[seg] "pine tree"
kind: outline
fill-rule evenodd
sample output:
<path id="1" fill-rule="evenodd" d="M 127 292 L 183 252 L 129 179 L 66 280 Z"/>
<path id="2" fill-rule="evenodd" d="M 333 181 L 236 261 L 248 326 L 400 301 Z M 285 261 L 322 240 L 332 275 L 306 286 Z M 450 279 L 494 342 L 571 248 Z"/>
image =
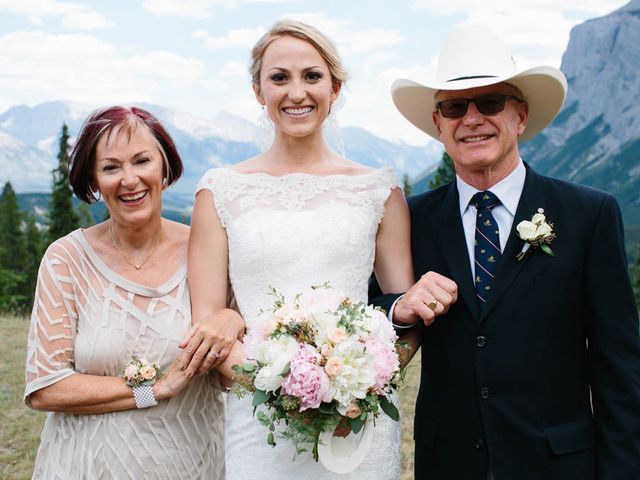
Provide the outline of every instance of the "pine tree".
<path id="1" fill-rule="evenodd" d="M 96 222 L 90 207 L 88 203 L 82 202 L 76 208 L 76 212 L 78 219 L 79 227 L 83 228 L 87 228 L 93 226 Z"/>
<path id="2" fill-rule="evenodd" d="M 34 215 L 27 215 L 27 219 L 25 232 L 26 242 L 25 240 L 26 248 L 25 277 L 24 279 L 25 289 L 24 291 L 27 297 L 27 308 L 31 308 L 33 302 L 39 266 L 43 252 L 43 236 L 37 225 Z"/>
<path id="3" fill-rule="evenodd" d="M 636 259 L 634 263 L 630 268 L 631 277 L 636 303 L 638 309 L 640 312 L 640 243 L 639 241 L 636 255 Z"/>
<path id="4" fill-rule="evenodd" d="M 448 154 L 447 152 L 444 152 L 440 166 L 439 166 L 433 179 L 429 183 L 429 189 L 434 189 L 442 185 L 452 182 L 455 178 L 455 169 L 452 158 Z"/>
<path id="5" fill-rule="evenodd" d="M 0 200 L 0 266 L 17 274 L 21 274 L 24 270 L 25 260 L 25 241 L 22 229 L 23 217 L 19 209 L 17 201 L 17 196 L 10 182 L 6 182 Z"/>
<path id="6" fill-rule="evenodd" d="M 404 193 L 406 197 L 413 195 L 413 186 L 407 173 L 406 175 L 406 172 L 403 176 L 403 187 Z"/>
<path id="7" fill-rule="evenodd" d="M 49 215 L 48 242 L 50 243 L 76 229 L 79 225 L 79 220 L 77 215 L 72 206 L 72 191 L 69 185 L 68 178 L 68 165 L 69 139 L 68 128 L 66 124 L 63 124 L 62 130 L 59 142 L 58 167 L 52 171 L 53 179 L 53 185 L 50 202 Z"/>
<path id="8" fill-rule="evenodd" d="M 25 240 L 21 229 L 23 221 L 21 213 L 18 206 L 16 194 L 9 181 L 7 182 L 0 197 L 0 311 L 18 312 L 26 309 L 28 303 L 25 286 L 26 275 L 24 269 L 27 258 Z"/>

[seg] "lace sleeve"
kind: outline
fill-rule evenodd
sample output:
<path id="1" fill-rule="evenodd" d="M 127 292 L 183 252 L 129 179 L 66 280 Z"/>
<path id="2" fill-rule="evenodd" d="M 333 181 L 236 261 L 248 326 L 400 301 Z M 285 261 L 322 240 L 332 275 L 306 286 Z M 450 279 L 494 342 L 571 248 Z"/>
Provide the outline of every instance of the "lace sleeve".
<path id="1" fill-rule="evenodd" d="M 391 192 L 394 188 L 401 188 L 401 186 L 398 182 L 395 172 L 392 168 L 383 168 L 379 170 L 378 180 L 375 187 L 372 191 L 373 208 L 377 219 L 377 223 L 381 222 L 384 216 L 385 208 L 385 204 Z"/>
<path id="2" fill-rule="evenodd" d="M 220 178 L 223 174 L 223 170 L 219 169 L 209 169 L 198 182 L 195 193 L 205 189 L 210 191 L 214 199 L 214 206 L 216 210 L 222 226 L 226 229 L 230 219 L 230 214 L 227 209 L 223 194 L 223 189 L 224 181 Z"/>
<path id="3" fill-rule="evenodd" d="M 30 405 L 29 397 L 31 393 L 55 383 L 75 373 L 74 366 L 74 343 L 77 317 L 76 300 L 69 263 L 71 258 L 69 252 L 65 247 L 69 241 L 62 239 L 51 245 L 45 254 L 40 265 L 28 338 L 28 346 L 26 364 L 26 383 L 24 398 L 26 404 Z"/>

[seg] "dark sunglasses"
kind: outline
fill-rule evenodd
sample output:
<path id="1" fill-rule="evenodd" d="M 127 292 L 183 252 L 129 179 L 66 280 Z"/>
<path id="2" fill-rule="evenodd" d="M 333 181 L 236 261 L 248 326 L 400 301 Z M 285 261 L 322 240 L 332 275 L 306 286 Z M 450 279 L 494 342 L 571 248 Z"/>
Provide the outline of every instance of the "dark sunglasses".
<path id="1" fill-rule="evenodd" d="M 504 110 L 506 99 L 513 99 L 519 102 L 525 101 L 515 96 L 500 94 L 486 94 L 473 98 L 459 98 L 444 100 L 437 103 L 436 108 L 444 117 L 453 119 L 462 118 L 467 112 L 469 103 L 474 103 L 481 114 L 486 115 L 494 115 Z"/>

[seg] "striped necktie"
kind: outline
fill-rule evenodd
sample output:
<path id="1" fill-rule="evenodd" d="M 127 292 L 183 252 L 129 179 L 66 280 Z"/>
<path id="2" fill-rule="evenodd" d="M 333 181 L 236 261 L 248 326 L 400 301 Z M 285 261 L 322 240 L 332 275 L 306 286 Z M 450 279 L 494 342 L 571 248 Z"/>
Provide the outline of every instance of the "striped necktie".
<path id="1" fill-rule="evenodd" d="M 501 254 L 498 225 L 493 216 L 491 211 L 495 206 L 500 204 L 499 200 L 491 191 L 477 192 L 472 198 L 470 203 L 476 206 L 477 212 L 475 234 L 475 245 L 474 249 L 475 257 L 475 289 L 479 304 L 481 308 L 481 310 L 491 290 L 491 285 L 497 269 Z"/>

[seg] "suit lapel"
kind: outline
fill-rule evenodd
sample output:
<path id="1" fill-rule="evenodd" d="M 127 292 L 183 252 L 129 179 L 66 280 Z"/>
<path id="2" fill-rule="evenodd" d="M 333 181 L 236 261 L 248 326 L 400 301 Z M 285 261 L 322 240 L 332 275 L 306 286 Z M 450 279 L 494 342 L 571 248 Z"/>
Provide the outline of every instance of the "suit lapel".
<path id="1" fill-rule="evenodd" d="M 479 312 L 473 284 L 469 257 L 460 214 L 459 197 L 455 182 L 452 182 L 449 186 L 446 196 L 439 213 L 439 220 L 442 226 L 438 231 L 438 243 L 440 250 L 452 276 L 458 284 L 459 296 L 463 299 L 474 318 L 478 317 Z"/>
<path id="2" fill-rule="evenodd" d="M 484 320 L 489 313 L 495 306 L 507 288 L 513 283 L 527 261 L 529 255 L 526 255 L 520 262 L 515 258 L 521 250 L 524 243 L 520 238 L 515 227 L 523 220 L 530 220 L 532 215 L 538 210 L 536 209 L 543 205 L 538 205 L 541 196 L 540 191 L 540 187 L 539 176 L 527 166 L 527 171 L 522 194 L 518 204 L 512 227 L 494 281 L 493 290 L 482 310 L 480 317 L 480 323 Z"/>

